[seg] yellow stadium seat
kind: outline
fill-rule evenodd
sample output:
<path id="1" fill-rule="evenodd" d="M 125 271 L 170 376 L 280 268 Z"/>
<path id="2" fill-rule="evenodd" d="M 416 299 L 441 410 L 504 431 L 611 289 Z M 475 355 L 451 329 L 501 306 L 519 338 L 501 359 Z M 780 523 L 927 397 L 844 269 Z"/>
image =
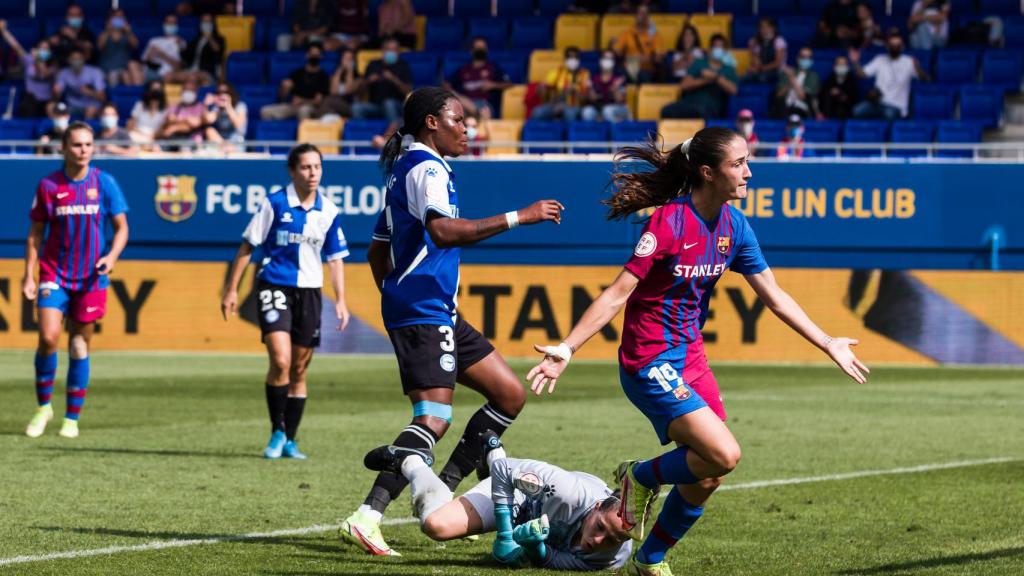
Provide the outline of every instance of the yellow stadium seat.
<path id="1" fill-rule="evenodd" d="M 732 14 L 701 14 L 692 14 L 688 22 L 698 30 L 701 41 L 702 48 L 709 49 L 711 36 L 715 34 L 721 34 L 729 41 L 730 47 L 732 42 L 731 37 L 731 30 Z"/>
<path id="2" fill-rule="evenodd" d="M 556 69 L 563 63 L 563 53 L 555 50 L 534 50 L 530 56 L 528 77 L 530 82 L 544 82 L 549 71 Z"/>
<path id="3" fill-rule="evenodd" d="M 368 66 L 372 61 L 382 59 L 382 50 L 372 50 L 362 49 L 357 52 L 356 56 L 357 70 L 360 76 L 364 75 Z"/>
<path id="4" fill-rule="evenodd" d="M 742 77 L 747 71 L 749 67 L 751 57 L 749 49 L 734 49 L 730 51 L 736 59 L 736 73 L 738 77 Z"/>
<path id="5" fill-rule="evenodd" d="M 615 41 L 626 31 L 635 24 L 636 19 L 634 15 L 630 14 L 605 14 L 601 20 L 600 27 L 600 35 L 599 48 L 602 49 L 612 48 Z"/>
<path id="6" fill-rule="evenodd" d="M 651 14 L 651 19 L 654 24 L 656 29 L 662 40 L 662 50 L 667 52 L 674 50 L 686 21 L 686 16 L 682 14 Z"/>
<path id="7" fill-rule="evenodd" d="M 663 144 L 666 149 L 677 146 L 688 138 L 691 138 L 706 125 L 704 119 L 665 119 L 658 122 L 658 131 L 663 139 Z"/>
<path id="8" fill-rule="evenodd" d="M 636 118 L 639 120 L 658 120 L 661 116 L 661 111 L 664 106 L 676 101 L 679 95 L 679 84 L 642 84 L 639 89 L 637 104 L 637 113 Z"/>
<path id="9" fill-rule="evenodd" d="M 310 143 L 333 142 L 339 141 L 341 137 L 344 120 L 340 119 L 330 122 L 323 122 L 319 120 L 311 119 L 306 119 L 301 121 L 298 128 L 297 139 L 300 143 Z M 336 154 L 340 151 L 337 146 L 329 146 L 317 144 L 323 153 L 330 154 Z"/>
<path id="10" fill-rule="evenodd" d="M 500 120 L 493 119 L 488 121 L 488 129 L 490 137 L 490 142 L 503 143 L 519 143 L 520 137 L 523 124 L 523 120 L 504 119 Z M 516 146 L 492 146 L 487 149 L 487 155 L 511 154 L 515 154 L 519 151 Z"/>
<path id="11" fill-rule="evenodd" d="M 173 84 L 169 83 L 164 86 L 164 93 L 168 106 L 176 105 L 180 102 L 182 90 L 182 84 Z"/>
<path id="12" fill-rule="evenodd" d="M 255 25 L 255 17 L 250 15 L 246 16 L 218 15 L 216 18 L 216 25 L 218 30 L 225 40 L 225 56 L 235 51 L 251 51 L 253 44 L 253 33 Z"/>
<path id="13" fill-rule="evenodd" d="M 563 52 L 566 48 L 574 46 L 582 50 L 594 50 L 596 46 L 597 31 L 599 19 L 598 15 L 592 14 L 562 14 L 556 19 L 555 40 L 555 49 Z"/>
<path id="14" fill-rule="evenodd" d="M 417 35 L 416 44 L 416 51 L 422 51 L 425 49 L 425 38 L 426 16 L 422 15 L 417 15 L 415 18 Z"/>
<path id="15" fill-rule="evenodd" d="M 525 119 L 525 98 L 527 90 L 527 85 L 514 85 L 507 88 L 502 92 L 501 111 L 503 119 L 517 120 L 521 120 Z"/>
<path id="16" fill-rule="evenodd" d="M 638 98 L 638 86 L 635 84 L 627 84 L 626 89 L 626 103 L 630 114 L 630 118 L 637 118 Z"/>

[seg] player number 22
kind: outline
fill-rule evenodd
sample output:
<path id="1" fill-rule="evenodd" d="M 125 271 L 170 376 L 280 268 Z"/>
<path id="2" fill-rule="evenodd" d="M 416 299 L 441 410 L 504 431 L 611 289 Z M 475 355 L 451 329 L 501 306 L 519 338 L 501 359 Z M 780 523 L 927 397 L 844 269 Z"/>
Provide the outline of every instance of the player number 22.
<path id="1" fill-rule="evenodd" d="M 286 310 L 287 308 L 285 294 L 279 290 L 271 290 L 262 290 L 259 294 L 259 298 L 261 302 L 261 311 L 265 312 L 275 308 L 279 310 Z"/>
<path id="2" fill-rule="evenodd" d="M 649 371 L 647 375 L 649 379 L 657 381 L 662 388 L 666 391 L 670 391 L 674 389 L 674 384 L 680 380 L 680 376 L 674 367 L 667 363 L 657 366 L 653 366 Z"/>
<path id="3" fill-rule="evenodd" d="M 453 352 L 455 349 L 455 345 L 453 335 L 453 328 L 449 326 L 440 326 L 438 329 L 440 333 L 444 336 L 444 340 L 440 344 L 441 350 L 445 352 Z"/>

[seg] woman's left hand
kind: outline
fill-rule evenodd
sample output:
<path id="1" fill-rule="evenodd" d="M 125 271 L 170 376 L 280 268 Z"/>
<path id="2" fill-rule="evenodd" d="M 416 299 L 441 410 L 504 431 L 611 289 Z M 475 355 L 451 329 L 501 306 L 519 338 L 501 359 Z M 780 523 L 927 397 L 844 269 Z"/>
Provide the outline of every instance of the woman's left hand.
<path id="1" fill-rule="evenodd" d="M 846 374 L 859 383 L 862 384 L 867 382 L 866 374 L 870 374 L 870 370 L 856 356 L 851 348 L 859 344 L 859 340 L 842 337 L 831 339 L 826 346 L 826 352 L 830 357 Z"/>
<path id="2" fill-rule="evenodd" d="M 338 331 L 342 331 L 346 329 L 350 319 L 350 314 L 344 301 L 340 301 L 336 303 L 335 308 L 336 316 L 339 322 L 337 328 Z"/>

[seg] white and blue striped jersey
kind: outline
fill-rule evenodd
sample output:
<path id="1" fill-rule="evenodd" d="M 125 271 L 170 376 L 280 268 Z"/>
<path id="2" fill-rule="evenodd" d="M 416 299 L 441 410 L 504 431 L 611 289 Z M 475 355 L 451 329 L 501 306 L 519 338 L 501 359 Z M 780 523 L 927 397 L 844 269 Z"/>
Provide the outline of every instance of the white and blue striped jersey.
<path id="1" fill-rule="evenodd" d="M 414 143 L 396 162 L 388 178 L 385 207 L 372 234 L 375 240 L 390 242 L 390 256 L 393 269 L 384 280 L 382 288 L 382 314 L 385 326 L 389 329 L 418 324 L 439 325 L 454 325 L 456 314 L 460 248 L 439 248 L 433 242 L 426 227 L 427 215 L 432 212 L 448 217 L 458 218 L 458 204 L 453 172 L 448 164 L 430 148 L 420 143 Z"/>
<path id="2" fill-rule="evenodd" d="M 340 212 L 336 205 L 318 192 L 313 205 L 308 211 L 302 207 L 294 186 L 290 184 L 285 191 L 278 191 L 267 196 L 243 233 L 244 240 L 254 247 L 263 247 L 263 256 L 259 279 L 274 285 L 305 288 L 321 288 L 323 284 L 323 270 L 322 261 L 331 261 L 349 256 L 347 243 L 340 224 Z"/>

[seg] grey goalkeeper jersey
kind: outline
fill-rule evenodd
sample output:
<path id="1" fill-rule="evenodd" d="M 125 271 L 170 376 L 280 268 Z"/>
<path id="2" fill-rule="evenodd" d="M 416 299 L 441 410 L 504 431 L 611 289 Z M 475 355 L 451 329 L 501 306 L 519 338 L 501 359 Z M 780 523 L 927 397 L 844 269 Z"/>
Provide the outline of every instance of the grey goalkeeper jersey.
<path id="1" fill-rule="evenodd" d="M 629 540 L 616 550 L 586 553 L 574 541 L 581 529 L 584 516 L 598 504 L 612 494 L 612 490 L 600 479 L 588 473 L 566 470 L 542 461 L 526 459 L 507 458 L 494 461 L 491 469 L 492 497 L 494 503 L 511 505 L 515 524 L 520 524 L 547 514 L 550 522 L 550 533 L 547 539 L 548 554 L 543 563 L 545 568 L 571 570 L 598 570 L 624 566 L 631 553 L 632 544 Z"/>

